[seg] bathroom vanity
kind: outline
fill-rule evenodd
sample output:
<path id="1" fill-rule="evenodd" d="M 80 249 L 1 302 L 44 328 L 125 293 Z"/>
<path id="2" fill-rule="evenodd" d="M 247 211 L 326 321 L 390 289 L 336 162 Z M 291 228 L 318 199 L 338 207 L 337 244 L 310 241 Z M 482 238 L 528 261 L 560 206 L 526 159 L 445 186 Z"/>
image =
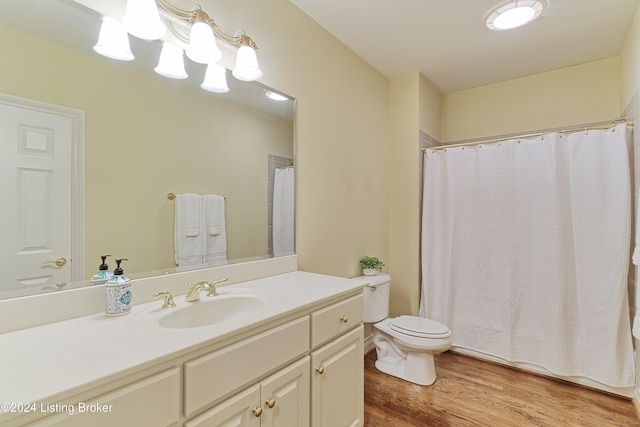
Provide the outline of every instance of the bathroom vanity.
<path id="1" fill-rule="evenodd" d="M 135 305 L 131 314 L 113 319 L 99 313 L 1 334 L 0 401 L 5 402 L 0 415 L 0 425 L 65 426 L 92 426 L 139 425 L 196 427 L 226 425 L 257 426 L 357 426 L 363 424 L 363 282 L 298 271 L 218 287 L 219 296 L 207 297 L 203 291 L 199 301 L 186 303 L 184 295 L 174 295 L 176 307 L 162 308 L 162 299 Z"/>

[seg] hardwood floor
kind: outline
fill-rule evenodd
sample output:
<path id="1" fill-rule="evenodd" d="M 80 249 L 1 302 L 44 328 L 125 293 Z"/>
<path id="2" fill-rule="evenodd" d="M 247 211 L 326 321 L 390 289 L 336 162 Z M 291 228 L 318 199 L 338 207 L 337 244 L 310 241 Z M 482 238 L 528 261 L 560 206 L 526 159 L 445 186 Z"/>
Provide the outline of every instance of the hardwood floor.
<path id="1" fill-rule="evenodd" d="M 640 426 L 640 421 L 636 414 L 631 400 L 600 392 L 561 381 L 461 355 L 447 352 L 436 356 L 436 370 L 439 377 L 431 387 L 419 386 L 379 372 L 374 365 L 376 356 L 373 350 L 365 356 L 364 388 L 365 392 L 365 427 L 452 426 L 485 426 L 490 427 L 513 426 L 578 426 L 583 427 Z"/>

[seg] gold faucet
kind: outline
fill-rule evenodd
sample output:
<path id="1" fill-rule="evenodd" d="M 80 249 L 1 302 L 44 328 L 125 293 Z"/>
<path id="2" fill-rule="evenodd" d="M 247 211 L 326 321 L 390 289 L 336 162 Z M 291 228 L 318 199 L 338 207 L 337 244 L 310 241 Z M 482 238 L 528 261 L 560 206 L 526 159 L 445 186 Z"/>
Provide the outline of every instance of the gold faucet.
<path id="1" fill-rule="evenodd" d="M 162 306 L 162 308 L 168 308 L 175 307 L 175 303 L 173 297 L 171 293 L 167 291 L 162 291 L 164 292 L 158 292 L 154 294 L 154 298 L 158 299 L 160 298 L 164 298 L 164 302 Z"/>
<path id="2" fill-rule="evenodd" d="M 194 302 L 200 300 L 200 291 L 204 289 L 207 293 L 207 296 L 217 296 L 216 285 L 223 282 L 227 281 L 229 279 L 225 278 L 212 282 L 202 281 L 195 284 L 190 284 L 185 299 L 188 302 Z"/>

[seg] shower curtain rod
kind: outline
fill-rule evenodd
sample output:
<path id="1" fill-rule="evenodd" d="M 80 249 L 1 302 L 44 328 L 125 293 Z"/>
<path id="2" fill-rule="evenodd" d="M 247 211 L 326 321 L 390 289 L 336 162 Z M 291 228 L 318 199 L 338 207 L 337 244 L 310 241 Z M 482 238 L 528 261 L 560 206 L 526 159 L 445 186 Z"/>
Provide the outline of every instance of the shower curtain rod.
<path id="1" fill-rule="evenodd" d="M 463 146 L 469 146 L 478 145 L 515 139 L 536 137 L 545 135 L 556 132 L 565 133 L 598 129 L 606 129 L 624 123 L 633 126 L 634 124 L 634 120 L 628 120 L 625 118 L 619 118 L 611 121 L 606 124 L 590 126 L 575 127 L 561 130 L 519 135 L 507 136 L 499 138 L 488 139 L 455 144 L 436 146 L 438 147 L 423 147 L 422 152 L 429 150 L 438 150 Z"/>
<path id="2" fill-rule="evenodd" d="M 295 167 L 292 165 L 287 165 L 289 166 L 276 167 L 273 169 L 284 170 L 289 169 Z"/>

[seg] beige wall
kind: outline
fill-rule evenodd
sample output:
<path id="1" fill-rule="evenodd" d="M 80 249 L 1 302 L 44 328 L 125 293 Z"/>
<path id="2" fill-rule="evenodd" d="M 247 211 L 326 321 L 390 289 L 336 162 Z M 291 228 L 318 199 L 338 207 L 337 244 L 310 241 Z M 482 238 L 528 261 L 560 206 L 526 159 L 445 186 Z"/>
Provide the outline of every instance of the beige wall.
<path id="1" fill-rule="evenodd" d="M 419 301 L 420 260 L 419 256 L 420 202 L 421 179 L 419 163 L 421 158 L 419 129 L 437 139 L 440 133 L 440 94 L 430 81 L 418 73 L 412 73 L 390 81 L 390 134 L 389 221 L 390 238 L 389 273 L 392 277 L 390 315 L 417 314 Z"/>
<path id="2" fill-rule="evenodd" d="M 0 28 L 0 47 L 4 55 L 0 92 L 79 109 L 85 111 L 86 131 L 85 165 L 86 221 L 86 276 L 96 272 L 102 253 L 129 259 L 125 272 L 134 278 L 140 273 L 170 271 L 175 266 L 173 244 L 174 202 L 167 199 L 168 192 L 216 193 L 227 197 L 226 210 L 229 259 L 268 256 L 267 177 L 268 153 L 292 158 L 293 125 L 289 122 L 231 103 L 202 90 L 189 89 L 161 77 L 129 70 L 116 62 L 78 52 L 11 30 Z"/>
<path id="3" fill-rule="evenodd" d="M 619 57 L 611 58 L 562 69 L 443 95 L 442 100 L 442 125 L 441 142 L 445 143 L 449 142 L 482 137 L 516 133 L 610 120 L 620 116 L 620 78 Z"/>
<path id="4" fill-rule="evenodd" d="M 300 269 L 347 277 L 361 275 L 357 261 L 364 255 L 378 256 L 389 264 L 388 193 L 388 80 L 319 26 L 287 0 L 235 2 L 230 1 L 208 1 L 203 6 L 216 10 L 223 6 L 220 16 L 234 16 L 240 2 L 248 5 L 242 12 L 242 27 L 248 29 L 260 47 L 260 63 L 265 73 L 263 82 L 297 97 L 296 146 L 297 175 L 296 202 L 296 244 Z"/>
<path id="5" fill-rule="evenodd" d="M 419 237 L 416 232 L 419 219 L 419 213 L 417 200 L 419 179 L 416 158 L 419 148 L 418 130 L 419 126 L 420 90 L 420 75 L 416 72 L 390 81 L 390 102 L 389 107 L 390 115 L 389 168 L 390 172 L 389 181 L 389 266 L 388 271 L 392 278 L 390 306 L 390 316 L 417 312 L 418 251 Z"/>
<path id="6" fill-rule="evenodd" d="M 640 87 L 640 8 L 636 14 L 633 21 L 624 43 L 620 54 L 621 84 L 620 108 L 621 110 L 627 106 Z"/>
<path id="7" fill-rule="evenodd" d="M 421 130 L 437 140 L 441 140 L 441 94 L 433 84 L 425 77 L 420 74 L 419 93 L 420 100 L 419 115 L 419 125 Z"/>

